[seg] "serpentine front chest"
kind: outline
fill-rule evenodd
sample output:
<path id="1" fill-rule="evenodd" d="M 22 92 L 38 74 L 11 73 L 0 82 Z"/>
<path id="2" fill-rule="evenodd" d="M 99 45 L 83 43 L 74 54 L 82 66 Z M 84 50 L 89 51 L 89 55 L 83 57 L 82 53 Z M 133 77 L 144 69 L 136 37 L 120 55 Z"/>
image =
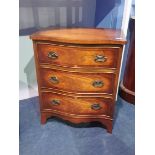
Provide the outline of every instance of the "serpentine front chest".
<path id="1" fill-rule="evenodd" d="M 54 116 L 76 123 L 98 121 L 105 125 L 110 134 L 112 131 L 112 124 L 115 104 L 120 68 L 123 46 L 126 42 L 125 38 L 120 30 L 106 29 L 71 28 L 73 29 L 61 29 L 40 31 L 31 35 L 30 37 L 33 41 L 37 77 L 39 94 L 41 118 L 41 123 L 44 124 L 49 117 Z"/>

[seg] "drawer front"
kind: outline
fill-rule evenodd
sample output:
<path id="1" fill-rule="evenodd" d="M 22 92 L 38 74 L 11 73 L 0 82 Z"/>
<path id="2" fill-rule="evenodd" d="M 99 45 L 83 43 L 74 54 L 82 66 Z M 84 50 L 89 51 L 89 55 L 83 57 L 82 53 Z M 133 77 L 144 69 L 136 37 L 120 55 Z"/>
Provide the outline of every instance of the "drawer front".
<path id="1" fill-rule="evenodd" d="M 38 49 L 38 54 L 39 62 L 42 63 L 48 63 L 60 66 L 69 67 L 89 67 L 93 66 L 98 67 L 103 67 L 116 68 L 117 66 L 119 50 L 119 48 L 84 48 L 70 47 L 66 47 L 50 45 L 43 44 L 39 44 L 37 45 Z"/>
<path id="2" fill-rule="evenodd" d="M 45 110 L 55 110 L 64 112 L 72 114 L 85 115 L 90 115 L 95 114 L 102 115 L 100 114 L 110 115 L 111 111 L 111 109 L 112 103 L 110 99 L 98 98 L 78 98 L 70 97 L 62 95 L 58 95 L 53 93 L 49 93 L 50 92 L 46 93 L 42 93 L 42 100 L 43 98 L 42 109 Z"/>
<path id="3" fill-rule="evenodd" d="M 114 84 L 115 74 L 109 73 L 97 73 L 93 74 L 83 73 L 76 73 L 61 71 L 54 70 L 52 69 L 47 69 L 44 68 L 40 69 L 40 79 L 41 87 L 44 88 L 51 88 L 51 87 L 55 89 L 68 91 L 69 92 L 78 92 L 85 93 L 89 92 L 96 93 L 103 93 L 112 94 L 113 92 Z"/>

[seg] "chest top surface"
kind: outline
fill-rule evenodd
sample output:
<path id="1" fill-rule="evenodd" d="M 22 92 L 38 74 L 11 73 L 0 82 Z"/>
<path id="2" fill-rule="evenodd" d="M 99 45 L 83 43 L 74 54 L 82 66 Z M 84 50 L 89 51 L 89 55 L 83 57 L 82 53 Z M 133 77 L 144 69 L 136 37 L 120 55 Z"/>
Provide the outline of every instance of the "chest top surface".
<path id="1" fill-rule="evenodd" d="M 56 29 L 40 31 L 33 34 L 29 37 L 33 40 L 39 40 L 50 41 L 66 43 L 81 44 L 120 44 L 122 45 L 126 43 L 126 40 L 122 31 L 120 30 L 111 29 L 95 28 L 70 28 L 66 29 Z"/>

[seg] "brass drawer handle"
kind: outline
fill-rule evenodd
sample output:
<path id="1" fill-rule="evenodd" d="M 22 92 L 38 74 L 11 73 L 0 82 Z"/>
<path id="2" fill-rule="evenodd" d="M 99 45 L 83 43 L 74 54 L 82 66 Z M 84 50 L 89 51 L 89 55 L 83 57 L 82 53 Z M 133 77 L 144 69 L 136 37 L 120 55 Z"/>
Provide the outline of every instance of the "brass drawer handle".
<path id="1" fill-rule="evenodd" d="M 107 59 L 107 57 L 102 55 L 96 55 L 94 61 L 97 62 L 105 62 Z"/>
<path id="2" fill-rule="evenodd" d="M 60 105 L 60 100 L 57 99 L 53 99 L 51 102 L 52 105 Z"/>
<path id="3" fill-rule="evenodd" d="M 100 104 L 96 103 L 91 105 L 91 109 L 96 110 L 100 110 L 102 107 L 101 108 Z"/>
<path id="4" fill-rule="evenodd" d="M 91 84 L 95 87 L 96 87 L 100 88 L 104 86 L 104 85 L 103 81 L 97 80 L 95 81 Z"/>
<path id="5" fill-rule="evenodd" d="M 53 59 L 57 59 L 58 58 L 58 54 L 56 52 L 52 51 L 48 53 L 48 58 Z"/>
<path id="6" fill-rule="evenodd" d="M 53 84 L 58 84 L 59 83 L 59 79 L 55 76 L 51 76 L 53 77 L 50 77 L 50 82 L 55 83 Z"/>

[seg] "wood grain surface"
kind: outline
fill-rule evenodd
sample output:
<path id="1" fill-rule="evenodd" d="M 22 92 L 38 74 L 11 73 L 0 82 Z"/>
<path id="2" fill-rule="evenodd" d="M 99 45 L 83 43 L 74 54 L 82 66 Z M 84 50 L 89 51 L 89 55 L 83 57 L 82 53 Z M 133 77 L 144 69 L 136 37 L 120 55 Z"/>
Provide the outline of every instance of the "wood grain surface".
<path id="1" fill-rule="evenodd" d="M 51 69 L 45 69 L 41 68 L 40 71 L 40 75 L 41 75 L 40 79 L 40 83 L 42 88 L 49 88 L 51 87 L 62 90 L 66 90 L 74 92 L 90 92 L 99 93 L 99 92 L 103 93 L 112 94 L 113 92 L 113 87 L 115 78 L 115 74 L 98 73 L 94 74 L 82 73 L 72 73 L 60 71 L 55 70 Z M 101 87 L 94 87 L 93 84 L 96 81 L 101 81 L 103 82 L 103 86 Z M 52 82 L 51 77 L 56 77 L 59 82 L 57 83 Z"/>
<path id="2" fill-rule="evenodd" d="M 47 30 L 37 32 L 31 35 L 30 38 L 34 40 L 41 40 L 59 42 L 65 43 L 84 44 L 122 44 L 126 43 L 126 41 L 123 33 L 121 30 L 111 29 L 95 28 L 97 29 L 89 28 L 71 28 L 67 29 L 63 29 Z"/>
<path id="3" fill-rule="evenodd" d="M 57 94 L 51 93 L 42 93 L 42 97 L 44 101 L 44 103 L 42 106 L 43 109 L 46 110 L 54 110 L 61 111 L 72 114 L 83 115 L 106 115 L 110 116 L 111 114 L 112 101 L 111 99 L 99 98 L 93 97 L 95 98 L 80 98 L 65 96 Z M 92 110 L 92 106 L 97 104 L 99 107 L 99 109 L 94 110 L 93 108 Z M 54 105 L 53 100 L 59 101 L 59 104 L 55 104 Z"/>
<path id="4" fill-rule="evenodd" d="M 39 63 L 48 63 L 60 66 L 67 67 L 93 67 L 116 68 L 118 60 L 117 58 L 118 56 L 119 47 L 111 47 L 95 48 L 87 47 L 84 48 L 80 47 L 76 48 L 74 47 L 58 46 L 50 44 L 39 43 L 38 45 L 37 43 L 38 53 Z M 57 54 L 57 58 L 53 59 L 48 57 L 48 54 L 51 52 Z"/>

